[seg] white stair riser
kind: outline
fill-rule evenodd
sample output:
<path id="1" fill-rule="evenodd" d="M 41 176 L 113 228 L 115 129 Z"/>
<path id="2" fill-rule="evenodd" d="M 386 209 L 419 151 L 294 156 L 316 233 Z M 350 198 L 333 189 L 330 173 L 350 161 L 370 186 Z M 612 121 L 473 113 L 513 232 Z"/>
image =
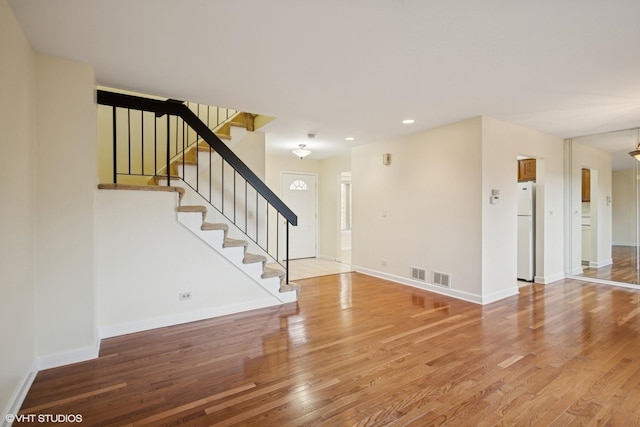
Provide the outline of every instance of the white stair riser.
<path id="1" fill-rule="evenodd" d="M 263 279 L 261 276 L 263 272 L 263 263 L 259 262 L 258 263 L 244 264 L 243 260 L 245 252 L 244 247 L 223 247 L 224 232 L 221 230 L 201 230 L 200 227 L 202 223 L 202 214 L 198 212 L 178 212 L 178 221 L 211 247 L 226 257 L 231 262 L 243 271 L 250 277 L 275 296 L 283 303 L 297 301 L 297 292 L 293 291 L 289 292 L 279 292 L 281 282 L 279 277 Z"/>

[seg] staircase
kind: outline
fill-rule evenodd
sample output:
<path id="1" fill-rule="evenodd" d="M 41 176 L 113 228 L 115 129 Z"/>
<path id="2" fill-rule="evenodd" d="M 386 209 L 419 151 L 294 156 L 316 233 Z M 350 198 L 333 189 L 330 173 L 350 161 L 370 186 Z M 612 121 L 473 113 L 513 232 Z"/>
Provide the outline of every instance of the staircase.
<path id="1" fill-rule="evenodd" d="M 102 91 L 98 91 L 98 103 L 113 108 L 113 134 L 114 182 L 100 184 L 99 189 L 114 190 L 168 191 L 178 193 L 176 209 L 179 222 L 281 302 L 285 303 L 297 301 L 298 285 L 288 282 L 288 256 L 281 262 L 279 237 L 281 233 L 280 224 L 284 217 L 288 236 L 288 224 L 296 225 L 297 217 L 248 168 L 220 139 L 231 140 L 231 127 L 243 128 L 249 131 L 255 129 L 255 115 L 239 111 L 214 129 L 215 133 L 187 107 L 173 101 L 160 101 Z M 166 138 L 160 141 L 154 131 L 154 160 L 155 166 L 164 159 L 164 166 L 157 167 L 144 186 L 118 182 L 119 177 L 123 181 L 132 174 L 119 172 L 123 167 L 117 164 L 118 158 L 117 150 L 123 143 L 117 139 L 117 108 L 126 108 L 128 112 L 128 170 L 131 171 L 132 152 L 139 145 L 143 159 L 145 147 L 144 136 L 139 144 L 135 140 L 136 136 L 131 123 L 132 110 L 143 110 L 140 128 L 145 129 L 144 112 L 155 112 L 154 130 L 166 120 Z M 232 216 L 224 203 L 230 196 L 224 176 L 231 173 L 233 178 Z M 221 178 L 222 186 L 212 178 L 214 166 L 219 163 L 222 169 Z M 217 206 L 212 196 L 219 193 L 223 207 Z M 244 198 L 236 194 L 238 180 L 244 191 Z M 244 216 L 237 214 L 237 206 L 244 207 Z M 240 235 L 240 239 L 229 237 L 230 230 Z M 270 242 L 268 237 L 276 235 L 276 243 Z M 138 177 L 145 175 L 145 165 Z M 256 211 L 249 215 L 249 206 Z M 256 230 L 252 234 L 249 230 L 249 225 Z M 189 139 L 190 132 L 196 137 Z M 266 206 L 261 213 L 260 206 Z M 274 221 L 272 211 L 276 212 Z"/>
<path id="2" fill-rule="evenodd" d="M 201 140 L 193 144 L 189 144 L 180 152 L 170 159 L 170 164 L 169 169 L 172 180 L 184 178 L 185 174 L 180 172 L 180 169 L 185 166 L 198 166 L 198 153 L 207 153 L 212 149 L 205 141 Z M 222 140 L 230 141 L 234 140 L 232 128 L 237 128 L 246 129 L 246 131 L 254 131 L 256 114 L 241 112 L 235 112 L 226 120 L 216 126 L 212 129 L 215 135 Z M 166 166 L 164 166 L 152 177 L 148 181 L 148 185 L 166 185 L 166 179 L 167 175 Z"/>
<path id="3" fill-rule="evenodd" d="M 286 303 L 296 301 L 299 285 L 292 283 L 285 283 L 285 272 L 281 269 L 267 264 L 268 256 L 252 253 L 247 251 L 249 244 L 247 240 L 229 238 L 229 225 L 225 223 L 206 221 L 208 210 L 205 205 L 183 205 L 182 202 L 187 191 L 184 187 L 173 186 L 123 184 L 115 184 L 99 184 L 98 188 L 104 190 L 129 190 L 174 192 L 178 193 L 177 204 L 177 218 L 179 222 L 213 249 L 232 263 L 281 302 Z"/>

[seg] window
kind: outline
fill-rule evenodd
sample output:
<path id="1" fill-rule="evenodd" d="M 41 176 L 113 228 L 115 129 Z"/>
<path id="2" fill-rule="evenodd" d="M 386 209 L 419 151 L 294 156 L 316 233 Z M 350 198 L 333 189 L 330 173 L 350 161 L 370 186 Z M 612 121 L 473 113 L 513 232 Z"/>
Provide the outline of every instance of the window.
<path id="1" fill-rule="evenodd" d="M 296 191 L 307 191 L 308 187 L 307 183 L 301 180 L 294 180 L 291 184 L 289 188 L 289 190 Z"/>
<path id="2" fill-rule="evenodd" d="M 351 230 L 352 218 L 351 205 L 352 201 L 351 192 L 351 182 L 341 182 L 341 230 L 346 231 Z"/>

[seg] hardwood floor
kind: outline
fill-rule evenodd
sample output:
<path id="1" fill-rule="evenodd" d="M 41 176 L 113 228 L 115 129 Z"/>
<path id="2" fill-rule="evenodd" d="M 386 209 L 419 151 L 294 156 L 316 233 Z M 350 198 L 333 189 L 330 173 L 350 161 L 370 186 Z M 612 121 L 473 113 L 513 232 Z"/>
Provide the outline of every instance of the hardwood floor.
<path id="1" fill-rule="evenodd" d="M 517 425 L 563 426 L 576 424 L 621 426 L 640 425 L 640 291 L 612 287 L 573 280 L 522 287 L 517 295 L 484 307 L 356 273 L 349 273 L 303 280 L 299 303 L 102 340 L 99 359 L 40 372 L 25 400 L 21 413 L 81 414 L 84 426 L 151 425 L 364 426 L 385 425 L 420 426 L 435 425 L 468 426 Z"/>
<path id="2" fill-rule="evenodd" d="M 636 247 L 626 246 L 618 246 L 614 245 L 612 248 L 612 256 L 613 264 L 611 265 L 599 268 L 585 268 L 582 276 L 589 278 L 593 278 L 631 284 L 639 284 L 638 280 L 637 251 Z"/>

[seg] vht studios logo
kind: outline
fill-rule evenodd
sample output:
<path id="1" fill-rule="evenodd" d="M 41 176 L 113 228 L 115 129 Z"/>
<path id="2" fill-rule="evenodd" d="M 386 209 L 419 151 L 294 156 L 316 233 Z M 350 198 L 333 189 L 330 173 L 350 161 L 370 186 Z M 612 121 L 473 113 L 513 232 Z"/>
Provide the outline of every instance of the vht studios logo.
<path id="1" fill-rule="evenodd" d="M 16 423 L 27 422 L 32 423 L 36 422 L 41 423 L 81 423 L 83 419 L 82 415 L 78 414 L 16 414 L 18 415 L 10 414 L 6 414 L 5 420 L 9 423 Z"/>

